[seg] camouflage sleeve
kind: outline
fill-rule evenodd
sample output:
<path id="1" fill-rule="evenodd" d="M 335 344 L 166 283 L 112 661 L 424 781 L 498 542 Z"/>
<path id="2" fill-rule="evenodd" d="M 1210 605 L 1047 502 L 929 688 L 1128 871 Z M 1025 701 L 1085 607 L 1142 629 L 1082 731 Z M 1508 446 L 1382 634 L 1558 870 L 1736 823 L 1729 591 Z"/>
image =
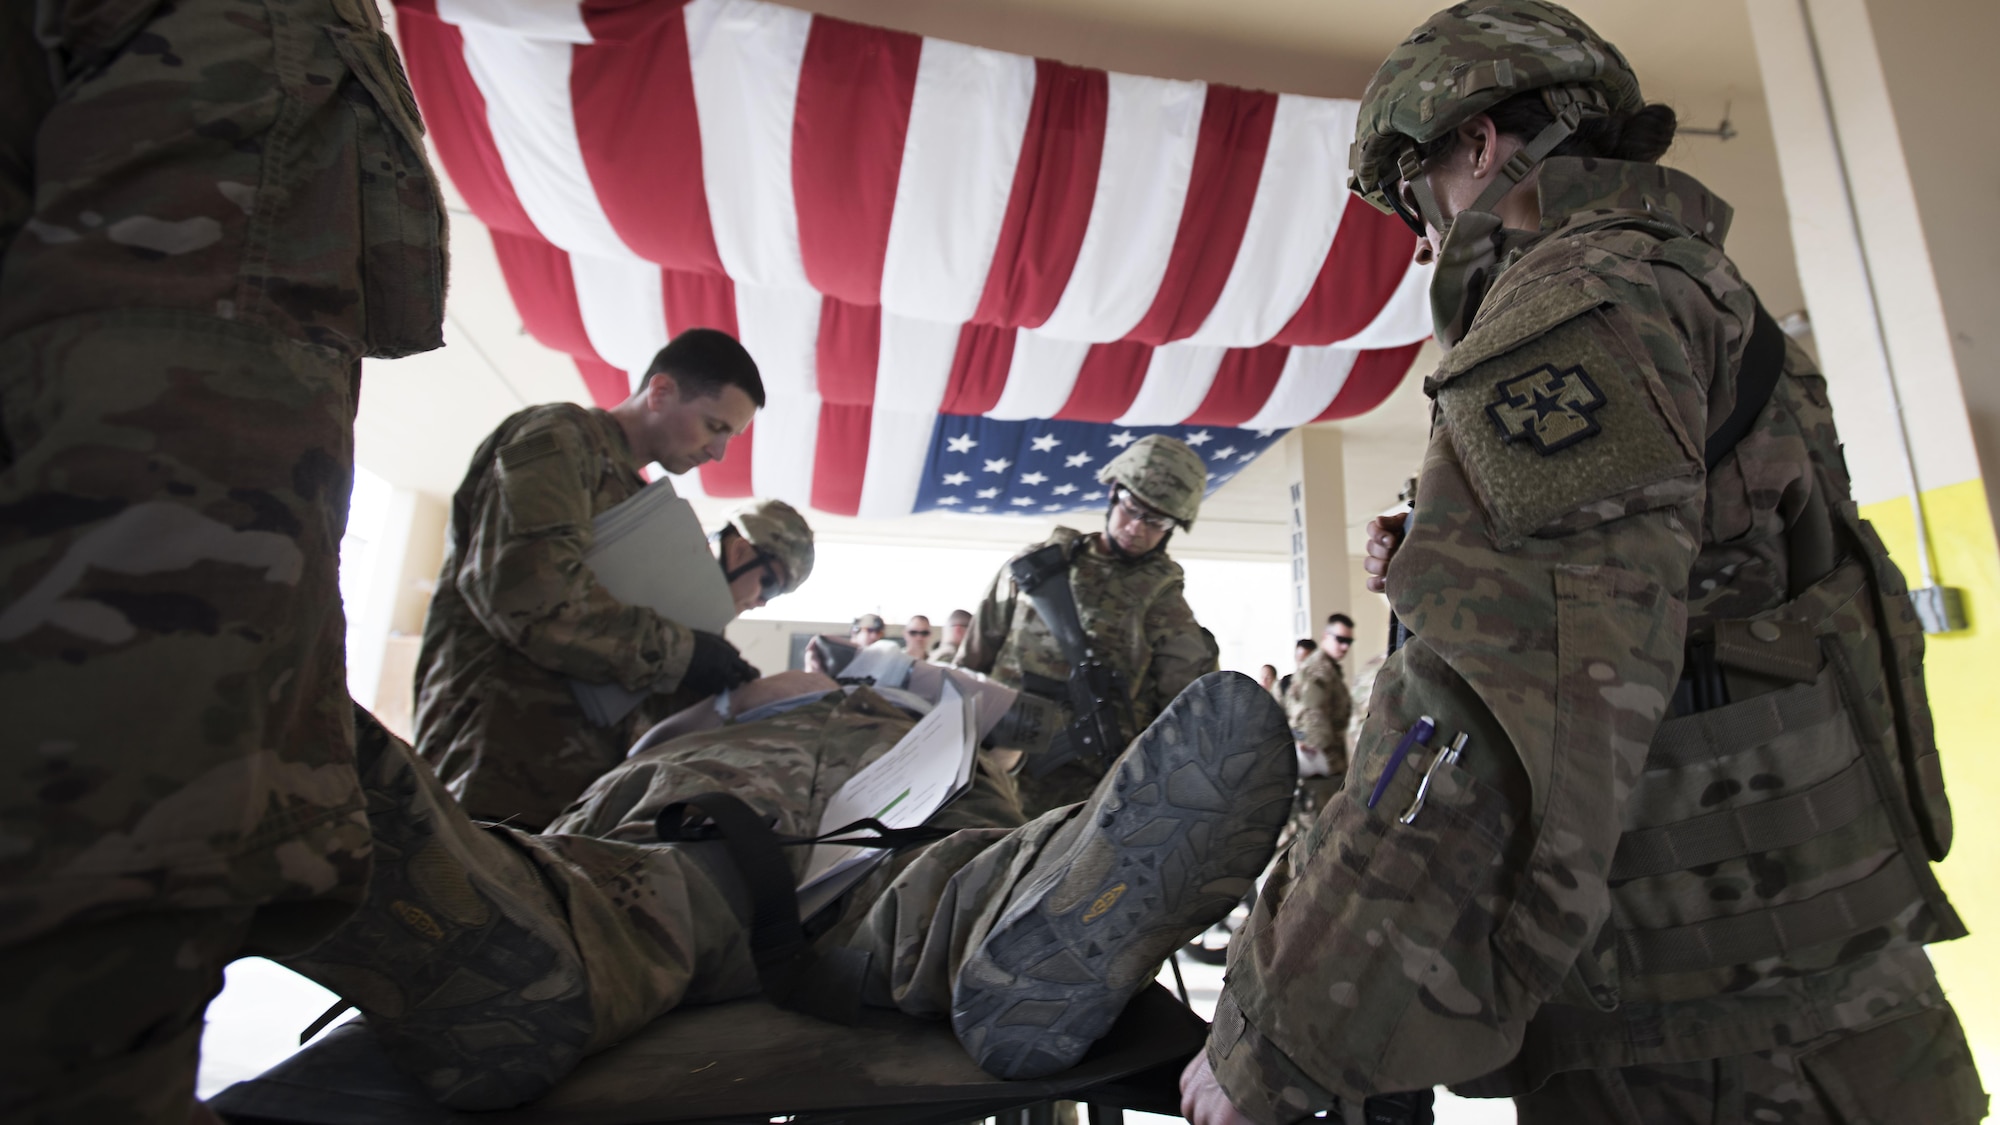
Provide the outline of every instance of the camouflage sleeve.
<path id="1" fill-rule="evenodd" d="M 1339 683 L 1339 670 L 1329 661 L 1315 654 L 1295 675 L 1296 706 L 1290 709 L 1294 735 L 1303 745 L 1322 751 L 1343 747 L 1346 713 L 1349 707 L 1344 684 Z"/>
<path id="2" fill-rule="evenodd" d="M 1145 611 L 1144 626 L 1150 657 L 1135 693 L 1134 719 L 1141 731 L 1195 679 L 1219 669 L 1219 650 L 1211 635 L 1199 624 L 1185 598 L 1183 583 L 1175 581 L 1152 600 Z"/>
<path id="3" fill-rule="evenodd" d="M 1701 528 L 1700 461 L 1685 428 L 1659 385 L 1665 378 L 1645 356 L 1621 349 L 1628 330 L 1604 317 L 1551 330 L 1473 362 L 1438 391 L 1440 423 L 1422 471 L 1416 518 L 1390 572 L 1391 602 L 1415 638 L 1387 661 L 1376 681 L 1345 789 L 1280 860 L 1231 951 L 1228 984 L 1208 1053 L 1219 1082 L 1237 1106 L 1265 1125 L 1298 1119 L 1327 1101 L 1470 1080 L 1501 1067 L 1517 1052 L 1527 1020 L 1559 989 L 1588 1005 L 1608 972 L 1593 944 L 1610 911 L 1607 875 L 1620 833 L 1621 809 L 1674 688 L 1686 626 L 1686 583 Z M 1509 402 L 1509 383 L 1579 370 L 1591 373 L 1599 427 L 1547 454 L 1509 434 L 1485 407 Z M 1436 718 L 1437 734 L 1392 769 L 1393 749 L 1421 715 Z M 1400 823 L 1426 770 L 1436 764 L 1424 804 L 1408 825 Z M 1458 764 L 1435 763 L 1436 753 L 1462 731 L 1469 741 Z M 1382 777 L 1388 785 L 1374 809 L 1366 802 Z"/>
<path id="4" fill-rule="evenodd" d="M 989 675 L 995 666 L 1000 650 L 1012 626 L 1016 609 L 1017 593 L 1004 565 L 994 578 L 976 610 L 963 642 L 953 657 L 952 664 Z"/>
<path id="5" fill-rule="evenodd" d="M 459 561 L 457 581 L 469 607 L 488 631 L 541 667 L 591 683 L 615 682 L 629 690 L 672 690 L 684 673 L 692 651 L 692 631 L 645 608 L 620 603 L 597 582 L 583 559 L 591 543 L 593 513 L 585 466 L 586 446 L 570 426 L 559 421 L 526 427 L 501 448 L 478 495 L 467 541 Z"/>

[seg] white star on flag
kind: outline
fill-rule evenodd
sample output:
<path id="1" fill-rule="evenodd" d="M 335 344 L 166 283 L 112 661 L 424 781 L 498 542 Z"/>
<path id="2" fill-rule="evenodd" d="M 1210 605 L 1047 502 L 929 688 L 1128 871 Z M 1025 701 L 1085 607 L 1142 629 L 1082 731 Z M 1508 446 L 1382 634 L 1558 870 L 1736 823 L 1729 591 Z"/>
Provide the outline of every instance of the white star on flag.
<path id="1" fill-rule="evenodd" d="M 960 435 L 949 438 L 947 442 L 949 452 L 956 453 L 967 453 L 979 443 L 969 435 Z"/>
<path id="2" fill-rule="evenodd" d="M 1058 503 L 1052 503 L 1043 506 L 1042 510 L 1046 512 L 1054 512 L 1063 510 L 1065 505 Z"/>
<path id="3" fill-rule="evenodd" d="M 1215 456 L 1219 458 L 1226 458 L 1235 455 L 1238 450 L 1232 445 L 1221 448 L 1215 451 Z"/>
<path id="4" fill-rule="evenodd" d="M 1032 486 L 1037 486 L 1043 483 L 1048 479 L 1046 475 L 1039 472 L 1031 472 L 1026 474 L 1022 474 L 1020 478 L 1021 483 Z"/>
<path id="5" fill-rule="evenodd" d="M 1026 506 L 1034 504 L 1034 499 L 1027 497 L 1015 497 L 1010 499 L 1010 503 L 1016 506 Z"/>
<path id="6" fill-rule="evenodd" d="M 991 473 L 1003 473 L 1009 469 L 1013 463 L 1009 459 L 1001 458 L 984 461 L 984 471 Z"/>
<path id="7" fill-rule="evenodd" d="M 1259 454 L 1254 450 L 1238 457 L 1239 463 L 1247 463 L 1254 459 Z"/>
<path id="8" fill-rule="evenodd" d="M 936 503 L 948 506 L 962 503 L 960 498 L 948 496 L 940 498 Z"/>
<path id="9" fill-rule="evenodd" d="M 1192 446 L 1200 446 L 1211 440 L 1212 436 L 1205 430 L 1200 430 L 1188 434 L 1185 438 L 1186 443 Z"/>
<path id="10" fill-rule="evenodd" d="M 1065 457 L 1065 466 L 1071 468 L 1076 468 L 1084 466 L 1092 462 L 1093 458 L 1086 451 Z"/>
<path id="11" fill-rule="evenodd" d="M 1109 444 L 1114 448 L 1122 449 L 1131 444 L 1138 438 L 1129 431 L 1121 431 L 1109 437 Z"/>
<path id="12" fill-rule="evenodd" d="M 954 472 L 943 476 L 942 483 L 947 486 L 956 487 L 968 483 L 970 479 L 968 475 L 962 472 Z"/>
<path id="13" fill-rule="evenodd" d="M 1037 452 L 1049 452 L 1062 443 L 1055 435 L 1042 435 L 1033 439 L 1031 443 L 1033 450 Z"/>
<path id="14" fill-rule="evenodd" d="M 1260 428 L 1254 431 L 1254 432 L 1259 439 L 1267 438 L 1277 431 L 1273 428 Z"/>
<path id="15" fill-rule="evenodd" d="M 976 505 L 968 509 L 969 512 L 983 514 L 991 510 L 988 505 L 980 504 L 982 505 Z"/>
<path id="16" fill-rule="evenodd" d="M 1066 483 L 1052 489 L 1052 495 L 1067 496 L 1077 491 L 1077 485 Z"/>
<path id="17" fill-rule="evenodd" d="M 981 499 L 992 499 L 997 497 L 1000 491 L 999 487 L 993 487 L 977 490 L 977 497 Z"/>
<path id="18" fill-rule="evenodd" d="M 1080 498 L 1084 501 L 1096 501 L 1104 498 L 1106 494 L 1101 490 L 1094 490 L 1085 494 Z"/>

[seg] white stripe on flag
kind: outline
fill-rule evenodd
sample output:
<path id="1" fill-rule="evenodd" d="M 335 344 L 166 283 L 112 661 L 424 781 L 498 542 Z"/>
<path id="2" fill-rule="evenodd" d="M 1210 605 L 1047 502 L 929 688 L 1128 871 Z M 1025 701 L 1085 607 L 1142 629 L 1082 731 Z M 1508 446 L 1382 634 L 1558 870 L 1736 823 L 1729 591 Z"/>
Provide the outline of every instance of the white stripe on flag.
<path id="1" fill-rule="evenodd" d="M 1191 176 L 1206 92 L 1205 84 L 1110 73 L 1105 142 L 1089 220 L 1077 260 L 1057 307 L 1037 331 L 1055 338 L 1104 342 L 1123 338 L 1150 310 L 1172 253 Z"/>
<path id="2" fill-rule="evenodd" d="M 1281 94 L 1274 115 L 1270 140 L 1246 228 L 1229 276 L 1212 310 L 1189 342 L 1241 347 L 1265 343 L 1285 327 L 1307 298 L 1325 263 L 1350 193 L 1346 189 L 1348 144 L 1355 132 L 1359 103 Z"/>
<path id="3" fill-rule="evenodd" d="M 817 391 L 815 362 L 821 297 L 811 290 L 779 289 L 739 284 L 734 287 L 740 341 L 756 361 L 767 395 L 767 406 L 757 414 L 751 477 L 753 494 L 760 498 L 777 498 L 802 508 L 810 503 L 821 399 Z"/>
<path id="4" fill-rule="evenodd" d="M 1292 347 L 1274 390 L 1257 414 L 1240 425 L 1245 429 L 1258 430 L 1289 429 L 1310 422 L 1327 408 L 1342 389 L 1359 352 L 1345 347 Z"/>
<path id="5" fill-rule="evenodd" d="M 993 419 L 1010 420 L 1051 418 L 1068 401 L 1091 344 L 1084 342 L 1051 338 L 1027 329 L 1018 329 L 1007 379 L 1000 398 L 985 416 Z"/>
<path id="6" fill-rule="evenodd" d="M 652 358 L 668 339 L 662 296 L 662 273 L 657 265 L 632 259 L 615 260 L 584 254 L 571 254 L 570 259 L 580 316 L 592 346 L 602 360 L 626 372 L 630 380 L 636 381 L 650 365 Z"/>
<path id="7" fill-rule="evenodd" d="M 583 17 L 580 4 L 571 0 L 437 0 L 436 9 L 441 20 L 462 27 L 475 24 L 525 37 L 571 43 L 590 43 L 594 41 Z"/>
<path id="8" fill-rule="evenodd" d="M 931 443 L 932 435 L 954 361 L 961 326 L 882 314 L 875 395 L 867 459 L 858 513 L 863 518 L 891 518 L 910 514 L 915 505 Z"/>
<path id="9" fill-rule="evenodd" d="M 1225 348 L 1177 342 L 1154 348 L 1140 391 L 1125 413 L 1114 423 L 1123 426 L 1157 426 L 1178 424 L 1195 411 L 1206 398 L 1226 352 Z"/>
<path id="10" fill-rule="evenodd" d="M 983 292 L 1006 213 L 1034 94 L 1035 64 L 1031 58 L 924 38 L 882 274 L 881 303 L 886 312 L 939 322 L 961 323 L 973 317 Z"/>
<path id="11" fill-rule="evenodd" d="M 1350 338 L 1336 342 L 1339 346 L 1362 350 L 1402 346 L 1428 337 L 1434 332 L 1428 293 L 1433 267 L 1417 264 L 1413 261 L 1396 290 L 1368 326 Z"/>
<path id="12" fill-rule="evenodd" d="M 466 64 L 486 103 L 489 128 L 508 177 L 524 210 L 544 237 L 565 251 L 628 259 L 637 258 L 614 231 L 599 202 L 585 166 L 575 128 L 570 83 L 573 46 L 565 41 L 529 38 L 515 32 L 474 24 L 461 26 Z"/>
<path id="13" fill-rule="evenodd" d="M 684 8 L 696 108 L 702 139 L 702 171 L 709 213 L 719 256 L 728 275 L 739 284 L 810 291 L 802 265 L 792 174 L 792 144 L 799 77 L 812 16 L 802 11 L 749 0 L 695 0 Z M 647 138 L 633 138 L 633 143 L 649 143 Z"/>

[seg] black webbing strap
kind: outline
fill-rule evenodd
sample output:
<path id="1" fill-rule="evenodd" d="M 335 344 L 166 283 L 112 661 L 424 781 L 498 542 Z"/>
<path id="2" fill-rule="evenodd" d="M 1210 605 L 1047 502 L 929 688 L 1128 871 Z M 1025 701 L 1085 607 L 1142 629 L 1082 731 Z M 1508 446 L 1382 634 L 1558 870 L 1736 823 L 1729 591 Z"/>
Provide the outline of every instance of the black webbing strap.
<path id="1" fill-rule="evenodd" d="M 1620 838 L 1610 878 L 1617 881 L 1679 871 L 1747 855 L 1791 847 L 1847 825 L 1878 804 L 1866 764 L 1857 758 L 1840 772 L 1810 788 L 1782 798 L 1694 817 L 1659 827 L 1628 832 Z"/>
<path id="2" fill-rule="evenodd" d="M 1737 374 L 1735 405 L 1730 414 L 1706 441 L 1704 451 L 1705 467 L 1710 472 L 1747 434 L 1767 404 L 1782 373 L 1786 353 L 1784 333 L 1759 301 L 1755 307 L 1754 327 L 1741 358 Z"/>
<path id="3" fill-rule="evenodd" d="M 1629 972 L 1648 975 L 1698 971 L 1752 962 L 1843 939 L 1889 921 L 1923 896 L 1905 858 L 1898 855 L 1864 879 L 1804 900 L 1718 919 L 1663 929 L 1626 931 L 1619 934 L 1623 963 Z"/>

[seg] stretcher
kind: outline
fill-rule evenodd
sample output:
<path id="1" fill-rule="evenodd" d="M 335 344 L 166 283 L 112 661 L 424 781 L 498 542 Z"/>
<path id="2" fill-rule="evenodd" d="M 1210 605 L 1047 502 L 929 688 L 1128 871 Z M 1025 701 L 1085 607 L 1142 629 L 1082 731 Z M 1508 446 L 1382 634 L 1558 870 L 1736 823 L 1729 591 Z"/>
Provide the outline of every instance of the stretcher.
<path id="1" fill-rule="evenodd" d="M 750 999 L 673 1011 L 619 1045 L 589 1058 L 548 1096 L 529 1106 L 496 1112 L 460 1113 L 439 1106 L 393 1067 L 375 1039 L 358 1021 L 350 1021 L 259 1077 L 227 1087 L 209 1105 L 234 1125 L 685 1125 L 945 1125 L 993 1116 L 1003 1125 L 1047 1125 L 1054 1098 L 1087 1103 L 1092 1125 L 1119 1125 L 1123 1109 L 1178 1115 L 1178 1073 L 1205 1041 L 1206 1023 L 1156 983 L 1134 997 L 1115 1026 L 1078 1065 L 1057 1075 L 1030 1081 L 1003 1081 L 976 1068 L 946 1023 L 871 1008 L 854 1027 L 840 1026 Z"/>

